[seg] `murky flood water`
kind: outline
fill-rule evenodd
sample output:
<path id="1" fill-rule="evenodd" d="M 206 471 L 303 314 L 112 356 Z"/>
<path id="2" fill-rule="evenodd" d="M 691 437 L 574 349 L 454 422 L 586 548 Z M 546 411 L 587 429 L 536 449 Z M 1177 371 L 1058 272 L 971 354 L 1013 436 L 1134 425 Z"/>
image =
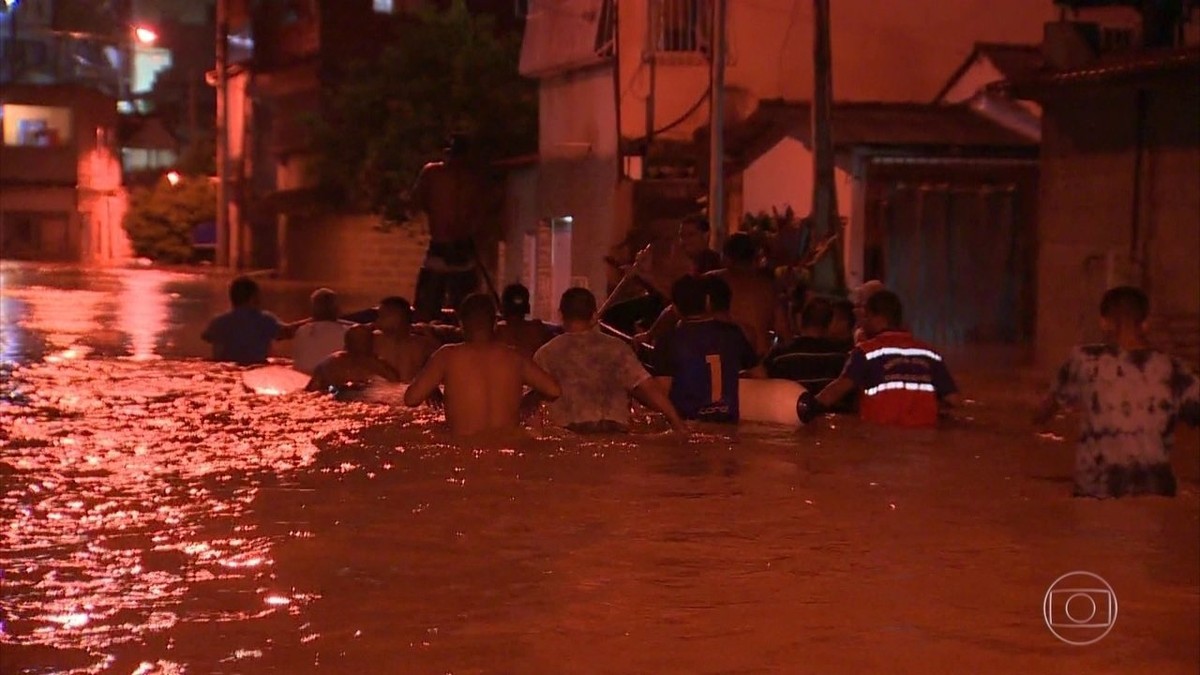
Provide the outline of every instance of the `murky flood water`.
<path id="1" fill-rule="evenodd" d="M 1028 380 L 958 367 L 973 403 L 952 426 L 937 432 L 883 432 L 843 420 L 799 431 L 744 426 L 732 433 L 707 429 L 685 447 L 649 433 L 587 440 L 547 430 L 513 445 L 460 447 L 447 443 L 435 418 L 376 405 L 336 403 L 314 395 L 260 398 L 243 390 L 238 369 L 196 361 L 205 351 L 195 336 L 207 315 L 224 307 L 222 282 L 181 274 L 4 265 L 0 327 L 5 369 L 0 414 L 0 673 L 686 673 L 1195 673 L 1200 663 L 1200 441 L 1193 430 L 1182 433 L 1175 460 L 1182 490 L 1179 498 L 1101 502 L 1070 499 L 1071 442 L 1035 434 L 1026 420 L 1035 395 Z M 1113 588 L 1119 615 L 1109 635 L 1089 646 L 1067 646 L 1046 629 L 1043 595 L 1058 576 L 1076 569 L 1098 574 Z M 301 315 L 308 288 L 268 286 L 266 303 L 287 319 Z M 1073 422 L 1061 419 L 1055 431 L 1069 438 Z"/>

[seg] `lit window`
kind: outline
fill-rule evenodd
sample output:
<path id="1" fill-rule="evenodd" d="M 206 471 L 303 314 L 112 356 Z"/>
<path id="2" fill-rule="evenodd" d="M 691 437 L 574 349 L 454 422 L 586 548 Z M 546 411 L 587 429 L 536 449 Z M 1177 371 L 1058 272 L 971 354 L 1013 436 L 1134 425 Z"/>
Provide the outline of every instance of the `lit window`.
<path id="1" fill-rule="evenodd" d="M 69 108 L 13 104 L 0 105 L 0 121 L 2 121 L 4 145 L 12 146 L 58 147 L 68 144 L 71 140 L 72 113 Z"/>
<path id="2" fill-rule="evenodd" d="M 394 13 L 394 0 L 373 0 L 373 8 L 376 13 L 390 14 Z"/>

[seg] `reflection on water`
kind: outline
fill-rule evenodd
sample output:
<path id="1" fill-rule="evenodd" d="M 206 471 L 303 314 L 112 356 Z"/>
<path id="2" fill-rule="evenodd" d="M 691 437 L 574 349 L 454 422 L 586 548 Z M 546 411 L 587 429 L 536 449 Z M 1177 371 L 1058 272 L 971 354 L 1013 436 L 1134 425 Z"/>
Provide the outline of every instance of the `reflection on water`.
<path id="1" fill-rule="evenodd" d="M 0 453 L 0 472 L 5 486 L 0 503 L 5 525 L 0 531 L 0 556 L 5 568 L 4 604 L 7 636 L 18 645 L 38 645 L 73 654 L 102 657 L 92 665 L 108 663 L 112 647 L 169 629 L 180 620 L 179 606 L 192 598 L 185 620 L 227 622 L 261 617 L 308 601 L 308 593 L 273 587 L 270 540 L 305 534 L 301 531 L 278 531 L 248 522 L 245 515 L 261 487 L 312 463 L 317 441 L 380 419 L 380 409 L 310 398 L 300 408 L 277 397 L 255 397 L 242 388 L 239 370 L 197 362 L 174 362 L 156 366 L 129 360 L 86 360 L 48 363 L 17 372 L 21 405 L 3 405 L 7 437 Z M 193 601 L 208 588 L 217 591 L 203 602 Z"/>
<path id="2" fill-rule="evenodd" d="M 208 318 L 227 309 L 226 278 L 153 269 L 87 268 L 0 261 L 0 361 L 7 363 L 79 358 L 85 355 L 131 357 L 141 360 L 163 357 L 200 357 L 209 355 L 209 348 L 198 336 Z M 314 285 L 262 280 L 263 306 L 288 321 L 308 314 L 308 296 Z M 343 307 L 355 309 L 373 305 L 377 299 L 351 292 L 342 296 Z M 288 344 L 280 343 L 275 350 L 278 356 L 288 356 Z"/>
<path id="3" fill-rule="evenodd" d="M 128 336 L 130 356 L 137 361 L 159 358 L 157 340 L 170 320 L 170 302 L 180 298 L 179 293 L 170 293 L 165 288 L 168 282 L 187 277 L 155 272 L 149 273 L 127 272 L 119 277 L 123 288 L 117 300 L 117 328 Z"/>
<path id="4" fill-rule="evenodd" d="M 221 285 L 199 277 L 111 272 L 98 278 L 60 269 L 31 279 L 4 287 L 4 354 L 22 365 L 0 374 L 0 673 L 138 673 L 752 673 L 1109 672 L 1194 673 L 1200 665 L 1200 438 L 1188 431 L 1177 446 L 1180 498 L 1113 502 L 1070 500 L 1070 423 L 1041 438 L 1025 422 L 1031 398 L 1025 385 L 1005 377 L 962 375 L 962 385 L 979 401 L 944 431 L 884 432 L 844 420 L 798 431 L 762 428 L 708 429 L 684 446 L 651 434 L 585 439 L 551 431 L 513 443 L 463 448 L 445 440 L 435 419 L 372 403 L 336 403 L 317 395 L 253 396 L 244 389 L 238 369 L 180 357 L 203 353 L 186 338 L 222 301 Z M 1042 594 L 1059 575 L 1079 568 L 1101 575 L 1114 587 L 1122 609 L 1115 629 L 1102 641 L 1083 650 L 1058 642 L 1042 623 Z"/>

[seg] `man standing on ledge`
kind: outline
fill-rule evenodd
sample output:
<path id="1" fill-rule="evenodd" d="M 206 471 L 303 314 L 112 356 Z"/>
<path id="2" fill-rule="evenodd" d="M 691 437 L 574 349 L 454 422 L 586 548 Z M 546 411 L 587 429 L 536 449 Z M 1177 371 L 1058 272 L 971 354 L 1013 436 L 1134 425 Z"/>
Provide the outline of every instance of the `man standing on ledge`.
<path id="1" fill-rule="evenodd" d="M 466 136 L 452 135 L 444 149 L 445 160 L 424 165 L 412 189 L 412 205 L 426 215 L 431 238 L 428 250 L 417 280 L 414 318 L 419 322 L 427 322 L 439 317 L 444 306 L 455 307 L 478 287 L 477 252 L 474 239 L 481 220 L 485 217 L 487 185 L 485 180 L 469 161 L 470 150 Z"/>

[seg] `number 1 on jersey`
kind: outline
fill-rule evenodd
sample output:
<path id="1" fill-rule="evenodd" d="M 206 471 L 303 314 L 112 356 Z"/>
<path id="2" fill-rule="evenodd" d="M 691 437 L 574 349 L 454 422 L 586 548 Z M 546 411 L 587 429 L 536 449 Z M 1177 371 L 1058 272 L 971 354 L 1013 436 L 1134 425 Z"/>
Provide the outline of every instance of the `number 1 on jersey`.
<path id="1" fill-rule="evenodd" d="M 710 402 L 716 403 L 722 399 L 723 391 L 723 387 L 721 361 L 720 355 L 716 354 L 710 354 L 705 357 L 710 369 L 711 395 Z"/>

